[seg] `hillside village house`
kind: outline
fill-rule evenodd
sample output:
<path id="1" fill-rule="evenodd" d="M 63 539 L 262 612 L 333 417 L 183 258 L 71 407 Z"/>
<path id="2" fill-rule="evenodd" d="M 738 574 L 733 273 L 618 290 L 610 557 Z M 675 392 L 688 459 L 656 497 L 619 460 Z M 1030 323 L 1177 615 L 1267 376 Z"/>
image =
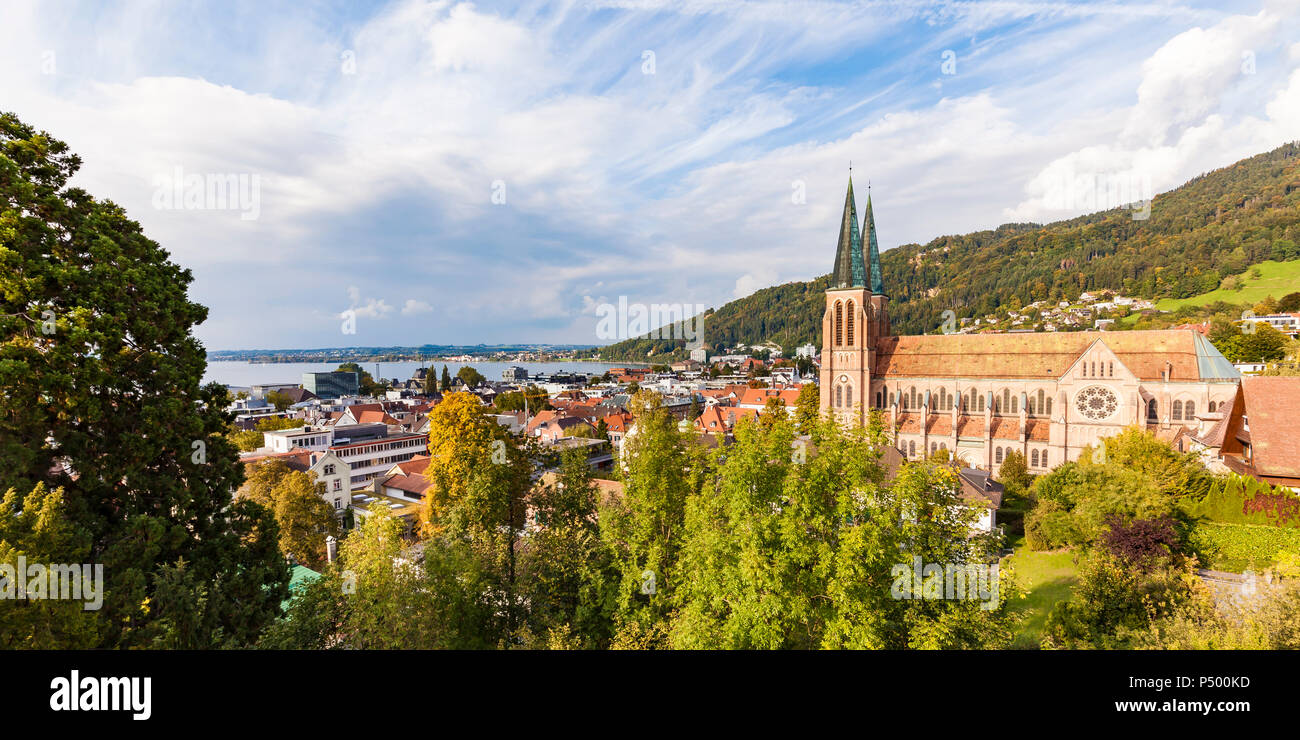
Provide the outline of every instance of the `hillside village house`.
<path id="1" fill-rule="evenodd" d="M 860 231 L 850 180 L 833 271 L 822 320 L 821 408 L 850 424 L 865 424 L 870 409 L 882 410 L 899 450 L 913 460 L 946 448 L 964 465 L 996 472 L 1009 451 L 1022 452 L 1032 472 L 1041 472 L 1078 457 L 1082 449 L 1134 423 L 1168 440 L 1199 431 L 1208 420 L 1203 417 L 1234 398 L 1242 376 L 1200 332 L 1185 330 L 1102 332 L 974 334 L 895 336 L 891 331 L 870 196 Z"/>

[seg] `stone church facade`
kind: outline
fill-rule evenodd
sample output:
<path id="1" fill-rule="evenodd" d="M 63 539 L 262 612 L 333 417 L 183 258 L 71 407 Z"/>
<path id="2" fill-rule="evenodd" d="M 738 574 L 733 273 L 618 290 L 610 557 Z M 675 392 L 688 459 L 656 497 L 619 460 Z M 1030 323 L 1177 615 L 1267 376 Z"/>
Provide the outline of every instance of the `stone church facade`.
<path id="1" fill-rule="evenodd" d="M 996 472 L 1010 450 L 1021 451 L 1031 471 L 1042 473 L 1078 456 L 1083 448 L 1136 424 L 1177 445 L 1215 425 L 1237 390 L 1241 375 L 1201 334 L 1192 330 L 968 334 L 896 336 L 891 332 L 870 195 L 860 228 L 850 180 L 822 326 L 821 409 L 848 424 L 864 425 L 871 409 L 881 410 L 899 451 L 909 459 L 919 459 L 943 449 L 970 467 Z"/>

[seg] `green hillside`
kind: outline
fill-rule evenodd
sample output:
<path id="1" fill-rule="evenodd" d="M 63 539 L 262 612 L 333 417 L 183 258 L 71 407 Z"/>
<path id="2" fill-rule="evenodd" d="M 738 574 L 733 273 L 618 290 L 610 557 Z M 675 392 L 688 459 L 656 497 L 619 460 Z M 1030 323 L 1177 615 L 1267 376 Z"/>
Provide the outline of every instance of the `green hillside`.
<path id="1" fill-rule="evenodd" d="M 1300 259 L 1300 143 L 1295 142 L 1200 176 L 1153 199 L 1149 220 L 1134 220 L 1132 210 L 1118 208 L 1051 224 L 1007 224 L 993 230 L 937 238 L 924 245 L 906 244 L 881 254 L 882 271 L 894 330 L 902 334 L 926 333 L 941 325 L 944 310 L 953 310 L 959 318 L 987 315 L 1006 305 L 1041 300 L 1075 300 L 1082 291 L 1109 289 L 1147 299 L 1194 300 L 1219 289 L 1225 278 L 1243 275 L 1250 266 Z M 773 341 L 790 348 L 817 339 L 827 276 L 805 283 L 791 283 L 762 290 L 707 314 L 704 339 L 712 347 Z M 684 355 L 684 341 L 633 339 L 604 347 L 601 356 L 613 360 L 642 360 Z M 830 268 L 836 224 L 827 224 L 825 263 Z M 888 213 L 875 214 L 887 233 Z M 1233 290 L 1232 304 L 1249 300 Z M 1291 291 L 1278 288 L 1275 297 Z"/>
<path id="2" fill-rule="evenodd" d="M 1255 304 L 1270 296 L 1279 299 L 1286 295 L 1300 290 L 1300 260 L 1282 262 L 1268 260 L 1253 266 L 1234 280 L 1239 287 L 1221 287 L 1209 292 L 1186 298 L 1169 298 L 1158 301 L 1155 306 L 1162 311 L 1174 311 L 1187 306 L 1206 306 L 1220 301 L 1232 304 Z M 1253 276 L 1257 268 L 1260 277 Z"/>

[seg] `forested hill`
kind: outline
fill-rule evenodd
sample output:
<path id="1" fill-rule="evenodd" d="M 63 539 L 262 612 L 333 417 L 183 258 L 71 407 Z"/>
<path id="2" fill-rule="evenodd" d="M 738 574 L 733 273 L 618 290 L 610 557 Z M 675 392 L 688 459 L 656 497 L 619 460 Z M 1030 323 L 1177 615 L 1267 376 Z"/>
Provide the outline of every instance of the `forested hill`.
<path id="1" fill-rule="evenodd" d="M 942 311 L 952 309 L 959 318 L 986 315 L 1007 304 L 1026 304 L 1040 299 L 1073 300 L 1084 290 L 1111 289 L 1142 298 L 1188 297 L 1215 289 L 1225 278 L 1266 259 L 1289 260 L 1300 256 L 1300 141 L 1199 176 L 1178 188 L 1154 197 L 1148 220 L 1134 220 L 1132 209 L 1118 208 L 1051 224 L 1007 224 L 993 230 L 937 238 L 924 245 L 908 244 L 886 251 L 881 257 L 884 285 L 895 333 L 912 334 L 933 331 L 942 321 Z M 710 348 L 774 341 L 788 349 L 810 341 L 817 343 L 828 275 L 809 282 L 795 282 L 764 289 L 710 312 L 705 321 L 705 341 Z M 651 356 L 683 355 L 683 342 L 666 339 L 634 339 L 607 346 L 601 355 L 611 360 L 644 360 Z M 826 261 L 831 262 L 833 233 L 828 229 Z"/>

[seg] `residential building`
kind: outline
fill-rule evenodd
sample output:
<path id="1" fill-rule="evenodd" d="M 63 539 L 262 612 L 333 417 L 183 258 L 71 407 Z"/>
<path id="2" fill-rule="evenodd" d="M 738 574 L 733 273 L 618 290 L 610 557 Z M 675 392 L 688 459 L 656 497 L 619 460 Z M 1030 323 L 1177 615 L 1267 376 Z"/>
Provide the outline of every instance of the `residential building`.
<path id="1" fill-rule="evenodd" d="M 1224 419 L 1219 456 L 1227 469 L 1240 474 L 1248 475 L 1273 485 L 1283 485 L 1300 491 L 1300 436 L 1296 432 L 1296 420 L 1300 418 L 1300 377 L 1271 377 L 1244 377 Z"/>

